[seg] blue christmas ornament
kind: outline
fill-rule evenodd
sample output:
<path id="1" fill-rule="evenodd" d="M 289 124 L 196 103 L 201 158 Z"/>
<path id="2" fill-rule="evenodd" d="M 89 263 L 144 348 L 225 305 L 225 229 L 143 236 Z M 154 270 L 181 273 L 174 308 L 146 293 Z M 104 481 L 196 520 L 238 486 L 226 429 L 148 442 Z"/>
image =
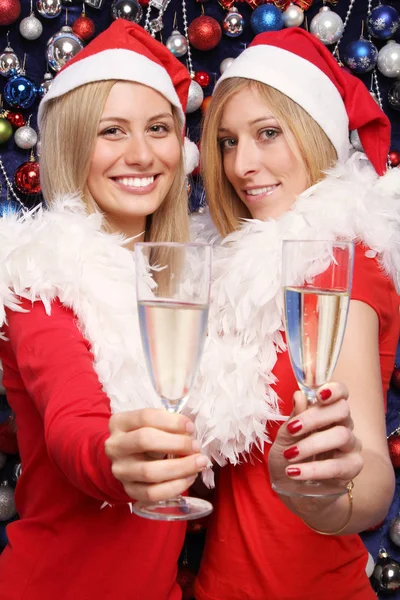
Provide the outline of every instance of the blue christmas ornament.
<path id="1" fill-rule="evenodd" d="M 379 5 L 372 10 L 368 20 L 368 30 L 371 35 L 376 38 L 385 40 L 393 37 L 400 25 L 400 16 L 398 12 L 394 7 L 387 5 Z"/>
<path id="2" fill-rule="evenodd" d="M 268 4 L 263 4 L 255 9 L 251 15 L 250 22 L 252 29 L 255 35 L 264 32 L 273 31 L 277 31 L 283 28 L 284 23 L 281 11 L 276 6 Z"/>
<path id="3" fill-rule="evenodd" d="M 344 61 L 349 68 L 356 73 L 365 73 L 371 71 L 376 66 L 378 55 L 378 51 L 372 42 L 361 38 L 358 40 L 350 43 L 346 48 L 343 57 Z"/>
<path id="4" fill-rule="evenodd" d="M 35 84 L 23 74 L 14 74 L 7 82 L 4 88 L 3 97 L 8 104 L 15 107 L 25 109 L 30 107 L 35 101 L 38 95 L 38 91 Z"/>

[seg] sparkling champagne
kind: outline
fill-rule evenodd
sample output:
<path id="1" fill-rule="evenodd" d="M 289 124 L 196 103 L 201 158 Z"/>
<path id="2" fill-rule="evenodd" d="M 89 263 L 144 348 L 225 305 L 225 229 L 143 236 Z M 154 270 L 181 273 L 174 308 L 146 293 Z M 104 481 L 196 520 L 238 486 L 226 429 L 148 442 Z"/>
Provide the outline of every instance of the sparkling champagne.
<path id="1" fill-rule="evenodd" d="M 320 289 L 299 287 L 285 287 L 285 314 L 287 337 L 291 362 L 297 380 L 300 386 L 309 390 L 314 390 L 330 380 L 338 358 L 344 334 L 350 297 L 347 292 L 325 291 Z"/>
<path id="2" fill-rule="evenodd" d="M 164 300 L 139 301 L 139 316 L 142 339 L 149 371 L 154 387 L 167 409 L 173 412 L 179 412 L 190 390 L 196 372 L 203 348 L 208 315 L 208 306 L 196 304 Z"/>

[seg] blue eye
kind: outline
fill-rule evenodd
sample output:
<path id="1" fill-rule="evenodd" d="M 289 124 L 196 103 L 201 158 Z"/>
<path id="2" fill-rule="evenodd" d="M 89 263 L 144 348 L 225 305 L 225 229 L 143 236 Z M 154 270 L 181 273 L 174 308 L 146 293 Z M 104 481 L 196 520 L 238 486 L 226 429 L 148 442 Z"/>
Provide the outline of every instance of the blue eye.
<path id="1" fill-rule="evenodd" d="M 219 144 L 220 148 L 222 151 L 231 149 L 235 147 L 237 142 L 236 141 L 234 138 L 224 138 L 219 140 Z"/>
<path id="2" fill-rule="evenodd" d="M 261 131 L 260 130 L 260 134 L 259 134 L 262 139 L 270 140 L 274 139 L 279 135 L 280 131 L 276 129 L 269 128 Z"/>

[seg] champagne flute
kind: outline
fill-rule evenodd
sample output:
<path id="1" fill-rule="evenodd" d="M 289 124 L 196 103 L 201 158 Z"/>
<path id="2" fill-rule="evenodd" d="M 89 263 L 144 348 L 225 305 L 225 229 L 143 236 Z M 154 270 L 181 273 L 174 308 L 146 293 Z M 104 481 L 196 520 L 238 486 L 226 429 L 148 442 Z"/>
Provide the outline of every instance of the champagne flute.
<path id="1" fill-rule="evenodd" d="M 141 335 L 147 366 L 153 386 L 164 406 L 169 412 L 180 413 L 187 399 L 200 361 L 206 334 L 210 292 L 212 247 L 208 244 L 192 243 L 136 243 L 135 254 L 138 311 Z M 178 521 L 195 519 L 208 515 L 214 507 L 208 502 L 198 498 L 181 496 L 163 501 L 151 503 L 138 502 L 132 507 L 136 515 L 155 520 Z"/>
<path id="2" fill-rule="evenodd" d="M 282 271 L 285 307 L 285 330 L 290 360 L 299 387 L 307 397 L 309 407 L 317 402 L 316 396 L 318 388 L 330 380 L 339 356 L 345 330 L 350 299 L 354 256 L 354 246 L 352 242 L 339 241 L 285 240 L 283 244 L 283 254 Z M 324 497 L 335 497 L 347 493 L 347 487 L 335 480 L 319 481 L 298 481 L 286 478 L 274 483 L 273 487 L 278 493 L 289 496 Z M 298 272 L 304 273 L 300 279 Z"/>

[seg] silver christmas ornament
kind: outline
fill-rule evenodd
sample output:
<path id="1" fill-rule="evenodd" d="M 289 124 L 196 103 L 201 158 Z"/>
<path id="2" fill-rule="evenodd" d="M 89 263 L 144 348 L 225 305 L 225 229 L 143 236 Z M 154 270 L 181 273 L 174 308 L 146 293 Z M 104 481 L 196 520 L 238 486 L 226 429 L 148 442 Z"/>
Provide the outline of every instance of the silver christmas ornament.
<path id="1" fill-rule="evenodd" d="M 167 39 L 166 43 L 166 47 L 170 50 L 173 55 L 177 57 L 182 57 L 187 53 L 188 47 L 188 43 L 185 37 L 177 29 L 171 32 L 171 36 Z"/>
<path id="2" fill-rule="evenodd" d="M 26 39 L 31 41 L 35 40 L 39 38 L 43 31 L 43 26 L 40 20 L 36 18 L 33 12 L 28 16 L 21 21 L 19 26 L 19 30 L 22 36 Z"/>
<path id="3" fill-rule="evenodd" d="M 3 482 L 0 486 L 0 521 L 8 521 L 16 515 L 16 510 L 14 498 L 14 493 L 13 489 L 9 486 L 7 482 Z"/>
<path id="4" fill-rule="evenodd" d="M 11 47 L 7 46 L 0 55 L 0 71 L 1 75 L 6 76 L 10 75 L 12 71 L 19 72 L 20 70 L 20 63 L 18 58 Z"/>
<path id="5" fill-rule="evenodd" d="M 340 16 L 334 12 L 327 6 L 323 6 L 318 13 L 312 20 L 310 24 L 310 32 L 324 44 L 329 45 L 336 43 L 342 36 L 344 29 L 344 24 Z"/>
<path id="6" fill-rule="evenodd" d="M 393 40 L 389 40 L 381 49 L 378 54 L 377 67 L 380 72 L 387 77 L 394 78 L 400 76 L 400 44 Z"/>
<path id="7" fill-rule="evenodd" d="M 227 15 L 224 19 L 222 26 L 224 33 L 229 37 L 237 37 L 242 34 L 244 27 L 244 18 L 234 6 L 229 11 Z"/>
<path id="8" fill-rule="evenodd" d="M 48 72 L 44 74 L 44 78 L 40 86 L 40 93 L 42 97 L 48 92 L 52 84 L 54 78 L 52 74 Z"/>
<path id="9" fill-rule="evenodd" d="M 222 75 L 228 67 L 230 67 L 234 60 L 234 58 L 230 57 L 226 57 L 220 64 L 220 71 Z"/>
<path id="10" fill-rule="evenodd" d="M 188 100 L 187 102 L 186 113 L 190 113 L 194 112 L 199 109 L 204 99 L 204 94 L 202 89 L 200 85 L 192 79 L 189 89 Z"/>
<path id="11" fill-rule="evenodd" d="M 354 149 L 361 152 L 364 152 L 364 150 L 357 130 L 353 130 L 350 134 L 350 142 Z"/>
<path id="12" fill-rule="evenodd" d="M 285 27 L 298 27 L 303 23 L 304 19 L 304 11 L 298 6 L 294 4 L 290 4 L 288 8 L 284 11 L 282 15 Z"/>
<path id="13" fill-rule="evenodd" d="M 61 12 L 62 8 L 61 0 L 37 0 L 37 9 L 40 15 L 46 18 L 55 18 L 59 16 Z"/>
<path id="14" fill-rule="evenodd" d="M 37 142 L 38 137 L 36 132 L 33 128 L 28 125 L 19 128 L 15 131 L 14 138 L 16 144 L 19 148 L 24 149 L 30 149 L 34 147 Z"/>
<path id="15" fill-rule="evenodd" d="M 383 548 L 379 552 L 377 561 L 373 573 L 372 578 L 377 585 L 379 591 L 385 592 L 398 590 L 400 587 L 400 565 L 396 560 L 392 559 Z"/>
<path id="16" fill-rule="evenodd" d="M 71 27 L 67 26 L 63 26 L 60 31 L 55 34 L 48 40 L 47 44 L 46 57 L 49 65 L 53 70 L 58 72 L 61 68 L 83 48 L 83 44 L 79 37 L 74 34 Z"/>
<path id="17" fill-rule="evenodd" d="M 397 515 L 391 522 L 389 530 L 389 536 L 391 540 L 396 546 L 400 546 L 400 515 Z"/>
<path id="18" fill-rule="evenodd" d="M 140 4 L 135 0 L 114 0 L 111 7 L 111 14 L 113 19 L 122 18 L 126 19 L 130 21 L 138 23 L 140 21 L 142 14 L 142 10 Z"/>
<path id="19" fill-rule="evenodd" d="M 369 578 L 371 577 L 374 570 L 375 564 L 374 560 L 371 554 L 369 553 L 368 552 L 368 557 L 367 564 L 365 570 L 367 577 Z"/>

